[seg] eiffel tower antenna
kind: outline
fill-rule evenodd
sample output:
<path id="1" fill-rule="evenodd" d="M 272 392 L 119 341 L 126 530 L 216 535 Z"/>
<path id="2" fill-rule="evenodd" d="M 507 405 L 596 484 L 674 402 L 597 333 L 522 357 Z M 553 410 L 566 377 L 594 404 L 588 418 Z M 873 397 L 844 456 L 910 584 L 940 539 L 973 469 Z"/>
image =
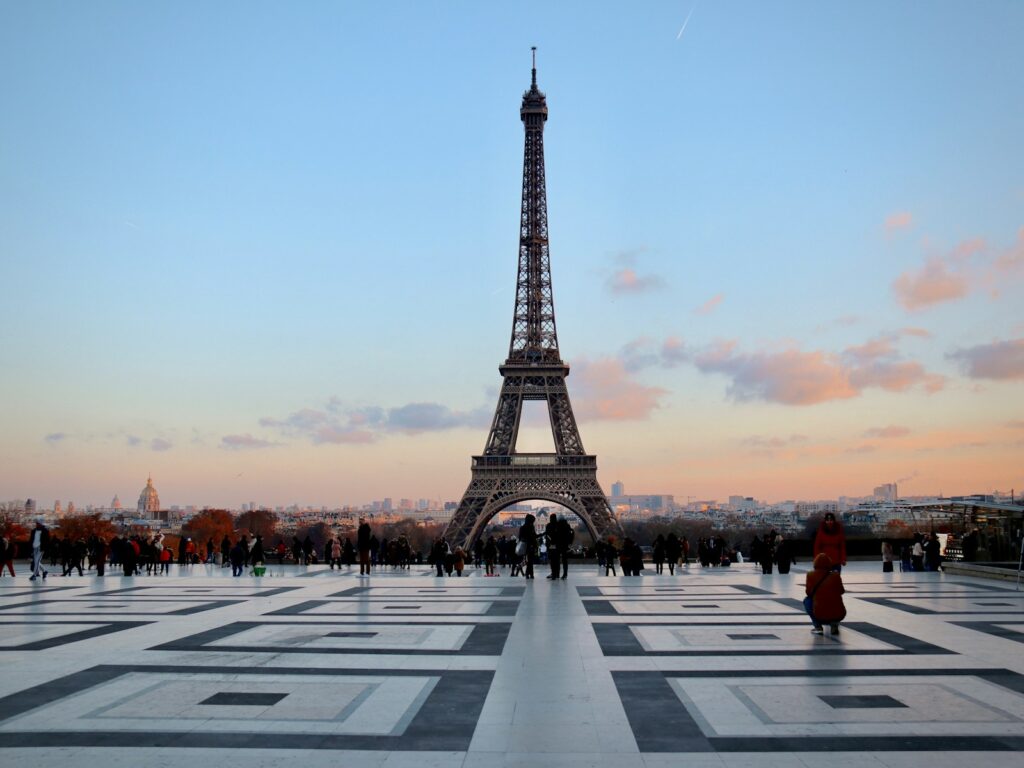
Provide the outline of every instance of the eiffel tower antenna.
<path id="1" fill-rule="evenodd" d="M 536 75 L 536 47 L 532 48 L 531 87 L 523 95 L 520 113 L 525 135 L 516 296 L 508 356 L 499 369 L 503 383 L 483 454 L 472 458 L 470 483 L 445 533 L 450 544 L 470 547 L 500 510 L 519 501 L 543 500 L 564 506 L 576 514 L 596 541 L 610 534 L 621 535 L 621 529 L 597 480 L 597 459 L 584 451 L 566 385 L 570 367 L 561 360 L 556 329 L 549 250 L 543 132 L 548 113 L 545 94 L 538 89 Z M 518 453 L 516 447 L 523 406 L 526 400 L 546 400 L 555 449 L 555 453 Z"/>

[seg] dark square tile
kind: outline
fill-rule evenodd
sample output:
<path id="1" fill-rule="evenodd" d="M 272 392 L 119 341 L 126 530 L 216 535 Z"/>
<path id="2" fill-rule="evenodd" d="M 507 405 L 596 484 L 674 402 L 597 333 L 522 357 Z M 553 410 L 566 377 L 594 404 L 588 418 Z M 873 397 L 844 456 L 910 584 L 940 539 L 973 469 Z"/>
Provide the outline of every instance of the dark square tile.
<path id="1" fill-rule="evenodd" d="M 381 608 L 386 609 L 413 610 L 420 609 L 423 607 L 419 605 L 386 605 Z"/>
<path id="2" fill-rule="evenodd" d="M 687 608 L 718 608 L 721 606 L 719 604 L 697 603 L 691 604 L 681 604 L 682 607 Z"/>
<path id="3" fill-rule="evenodd" d="M 776 640 L 780 639 L 777 635 L 768 633 L 758 634 L 752 633 L 750 634 L 727 634 L 727 637 L 733 640 Z"/>
<path id="4" fill-rule="evenodd" d="M 327 633 L 324 637 L 345 638 L 371 638 L 376 636 L 380 633 L 369 631 L 337 631 Z"/>
<path id="5" fill-rule="evenodd" d="M 220 705 L 227 706 L 236 705 L 259 706 L 272 706 L 286 697 L 288 693 L 261 693 L 239 692 L 219 692 L 198 703 L 202 705 Z"/>
<path id="6" fill-rule="evenodd" d="M 837 709 L 884 708 L 907 708 L 905 704 L 887 695 L 820 695 L 819 698 L 831 707 Z"/>
<path id="7" fill-rule="evenodd" d="M 1014 605 L 1012 603 L 1002 602 L 979 602 L 975 604 L 981 606 L 985 606 L 996 607 L 994 606 L 1003 607 L 1011 607 Z"/>

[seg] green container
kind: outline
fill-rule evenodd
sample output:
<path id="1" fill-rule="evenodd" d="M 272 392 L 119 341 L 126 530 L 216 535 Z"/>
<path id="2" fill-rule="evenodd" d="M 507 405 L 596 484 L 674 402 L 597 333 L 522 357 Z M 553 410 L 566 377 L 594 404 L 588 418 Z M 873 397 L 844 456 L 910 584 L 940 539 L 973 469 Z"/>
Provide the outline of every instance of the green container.
<path id="1" fill-rule="evenodd" d="M 266 571 L 266 566 L 262 565 L 258 565 L 253 567 L 253 572 L 254 576 L 260 577 L 265 575 Z"/>

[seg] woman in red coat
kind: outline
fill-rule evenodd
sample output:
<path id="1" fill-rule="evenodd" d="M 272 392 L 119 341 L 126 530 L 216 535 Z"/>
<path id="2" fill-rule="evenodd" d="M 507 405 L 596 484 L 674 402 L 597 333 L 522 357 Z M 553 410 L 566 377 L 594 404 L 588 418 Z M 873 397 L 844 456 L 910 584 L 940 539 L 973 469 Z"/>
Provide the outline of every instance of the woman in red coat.
<path id="1" fill-rule="evenodd" d="M 813 623 L 812 634 L 823 634 L 823 623 L 829 623 L 832 635 L 839 635 L 839 624 L 846 616 L 846 611 L 842 596 L 845 591 L 840 574 L 832 570 L 832 562 L 827 554 L 821 553 L 815 557 L 812 571 L 807 572 L 804 605 Z"/>
<path id="2" fill-rule="evenodd" d="M 815 538 L 814 547 L 814 556 L 824 553 L 829 556 L 832 564 L 832 569 L 838 573 L 847 562 L 845 532 L 833 513 L 829 512 L 824 517 Z"/>

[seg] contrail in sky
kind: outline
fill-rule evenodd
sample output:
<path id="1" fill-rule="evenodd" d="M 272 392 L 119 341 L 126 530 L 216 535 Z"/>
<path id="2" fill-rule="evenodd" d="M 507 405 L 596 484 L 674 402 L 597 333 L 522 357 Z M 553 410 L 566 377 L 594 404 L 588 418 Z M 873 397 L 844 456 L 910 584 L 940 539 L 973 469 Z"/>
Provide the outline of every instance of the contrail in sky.
<path id="1" fill-rule="evenodd" d="M 696 2 L 688 14 L 682 26 L 677 35 L 677 40 L 680 40 L 692 15 L 696 7 Z"/>

